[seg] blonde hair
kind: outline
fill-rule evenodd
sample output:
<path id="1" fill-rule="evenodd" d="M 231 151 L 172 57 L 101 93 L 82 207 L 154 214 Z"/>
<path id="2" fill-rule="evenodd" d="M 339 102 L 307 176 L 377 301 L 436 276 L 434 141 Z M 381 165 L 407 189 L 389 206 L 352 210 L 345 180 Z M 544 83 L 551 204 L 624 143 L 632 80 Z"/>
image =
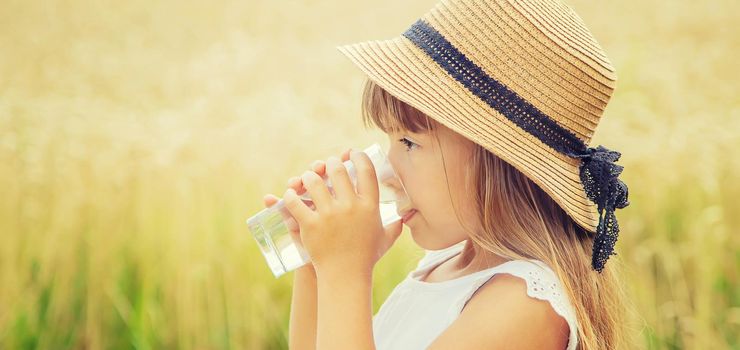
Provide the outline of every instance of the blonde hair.
<path id="1" fill-rule="evenodd" d="M 586 350 L 628 348 L 626 320 L 626 299 L 617 274 L 617 259 L 612 258 L 600 274 L 591 269 L 591 254 L 594 236 L 578 225 L 538 186 L 518 170 L 480 145 L 475 144 L 470 167 L 466 167 L 466 186 L 472 186 L 466 193 L 475 193 L 474 201 L 482 232 L 469 231 L 470 240 L 482 249 L 509 259 L 537 259 L 547 264 L 555 272 L 562 283 L 574 308 L 578 324 L 578 348 Z M 430 131 L 436 135 L 437 122 L 392 95 L 367 78 L 362 99 L 362 113 L 364 122 L 367 127 L 374 125 L 385 132 L 406 130 L 416 133 Z"/>

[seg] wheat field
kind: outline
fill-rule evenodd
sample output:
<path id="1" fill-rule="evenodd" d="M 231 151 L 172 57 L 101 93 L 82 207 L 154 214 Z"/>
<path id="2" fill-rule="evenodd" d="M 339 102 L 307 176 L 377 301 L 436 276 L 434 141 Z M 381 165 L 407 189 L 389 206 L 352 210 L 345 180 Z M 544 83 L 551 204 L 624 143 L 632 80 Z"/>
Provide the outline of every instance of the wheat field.
<path id="1" fill-rule="evenodd" d="M 243 221 L 261 208 L 263 193 L 283 194 L 287 178 L 305 170 L 311 161 L 376 142 L 387 144 L 384 133 L 362 127 L 359 105 L 363 75 L 333 47 L 341 44 L 397 36 L 433 5 L 434 1 L 294 1 L 152 2 L 24 1 L 0 0 L 0 349 L 286 349 L 292 274 L 274 279 Z M 617 255 L 624 267 L 625 283 L 638 314 L 635 320 L 636 349 L 740 349 L 740 155 L 740 100 L 737 96 L 740 78 L 740 3 L 734 0 L 661 2 L 657 0 L 612 2 L 569 1 L 591 29 L 615 65 L 620 80 L 592 143 L 622 152 L 623 180 L 630 186 L 630 206 L 617 212 L 621 228 Z M 373 299 L 374 311 L 423 254 L 406 232 L 375 269 Z"/>

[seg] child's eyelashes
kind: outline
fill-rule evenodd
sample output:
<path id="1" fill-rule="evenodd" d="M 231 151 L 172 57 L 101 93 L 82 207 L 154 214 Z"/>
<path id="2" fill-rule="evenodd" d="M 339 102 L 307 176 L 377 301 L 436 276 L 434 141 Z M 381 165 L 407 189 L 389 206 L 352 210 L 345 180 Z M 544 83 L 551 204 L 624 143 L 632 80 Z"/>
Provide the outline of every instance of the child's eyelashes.
<path id="1" fill-rule="evenodd" d="M 406 138 L 402 138 L 397 141 L 399 141 L 405 144 L 407 148 L 407 152 L 411 150 L 413 146 L 418 146 L 417 144 L 411 141 Z"/>

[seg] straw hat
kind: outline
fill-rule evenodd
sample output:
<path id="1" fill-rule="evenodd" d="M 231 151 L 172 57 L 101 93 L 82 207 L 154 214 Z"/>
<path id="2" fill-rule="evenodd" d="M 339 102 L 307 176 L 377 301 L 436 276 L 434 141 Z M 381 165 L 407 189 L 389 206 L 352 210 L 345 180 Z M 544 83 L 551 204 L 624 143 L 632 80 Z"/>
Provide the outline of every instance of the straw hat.
<path id="1" fill-rule="evenodd" d="M 599 273 L 613 251 L 619 229 L 613 209 L 628 206 L 626 185 L 617 178 L 623 167 L 615 164 L 621 153 L 601 147 L 587 147 L 614 89 L 617 76 L 611 63 L 580 17 L 567 5 L 557 0 L 442 0 L 414 23 L 400 36 L 387 40 L 374 40 L 337 46 L 338 50 L 352 60 L 370 79 L 396 97 L 474 142 L 478 143 L 522 172 L 546 192 L 583 228 L 596 233 L 592 264 Z"/>

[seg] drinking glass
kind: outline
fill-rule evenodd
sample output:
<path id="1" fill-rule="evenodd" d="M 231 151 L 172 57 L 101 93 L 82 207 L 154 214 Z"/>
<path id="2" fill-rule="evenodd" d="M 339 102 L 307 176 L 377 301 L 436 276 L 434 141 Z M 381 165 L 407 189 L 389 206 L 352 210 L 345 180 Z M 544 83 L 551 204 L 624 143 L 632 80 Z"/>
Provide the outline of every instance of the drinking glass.
<path id="1" fill-rule="evenodd" d="M 260 211 L 246 220 L 249 229 L 257 243 L 269 267 L 276 278 L 310 262 L 310 258 L 298 239 L 289 231 L 286 221 L 295 220 L 284 204 L 284 200 L 280 199 L 277 203 Z M 379 144 L 375 143 L 363 150 L 369 157 L 375 169 L 378 184 L 380 217 L 383 226 L 401 219 L 398 209 L 407 207 L 409 199 L 404 187 Z M 351 159 L 343 163 L 355 188 L 357 182 L 356 171 Z M 334 194 L 331 180 L 325 175 L 324 180 L 331 194 Z M 308 192 L 301 195 L 301 200 L 308 204 L 312 202 Z"/>

